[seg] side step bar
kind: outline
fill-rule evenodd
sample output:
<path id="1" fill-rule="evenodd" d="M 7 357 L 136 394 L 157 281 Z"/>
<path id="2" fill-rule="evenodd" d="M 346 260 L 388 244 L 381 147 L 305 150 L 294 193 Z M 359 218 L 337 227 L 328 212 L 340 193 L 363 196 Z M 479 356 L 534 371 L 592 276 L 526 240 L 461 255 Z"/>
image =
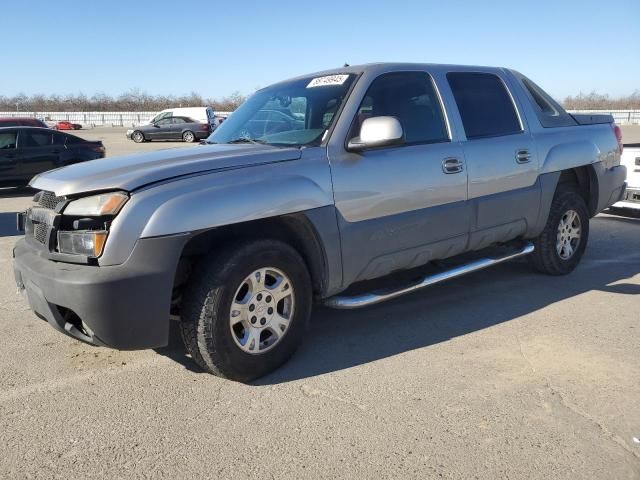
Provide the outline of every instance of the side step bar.
<path id="1" fill-rule="evenodd" d="M 343 309 L 355 309 L 369 306 L 383 302 L 421 289 L 438 283 L 486 268 L 521 256 L 527 255 L 534 251 L 534 244 L 528 243 L 519 250 L 506 256 L 494 258 L 486 258 L 475 260 L 465 265 L 462 265 L 448 270 L 424 277 L 419 283 L 395 290 L 376 291 L 354 296 L 337 296 L 331 297 L 325 300 L 324 305 L 332 308 Z"/>

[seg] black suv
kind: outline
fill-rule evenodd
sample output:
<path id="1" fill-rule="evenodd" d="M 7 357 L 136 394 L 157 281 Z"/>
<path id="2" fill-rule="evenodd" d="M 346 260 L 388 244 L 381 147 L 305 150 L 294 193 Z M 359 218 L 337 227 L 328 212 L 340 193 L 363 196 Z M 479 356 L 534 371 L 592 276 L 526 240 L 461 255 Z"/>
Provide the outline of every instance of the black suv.
<path id="1" fill-rule="evenodd" d="M 80 162 L 101 158 L 105 157 L 105 147 L 101 141 L 88 141 L 78 137 L 49 129 L 32 127 L 0 127 L 0 186 L 20 187 L 26 186 L 34 176 L 48 170 Z"/>

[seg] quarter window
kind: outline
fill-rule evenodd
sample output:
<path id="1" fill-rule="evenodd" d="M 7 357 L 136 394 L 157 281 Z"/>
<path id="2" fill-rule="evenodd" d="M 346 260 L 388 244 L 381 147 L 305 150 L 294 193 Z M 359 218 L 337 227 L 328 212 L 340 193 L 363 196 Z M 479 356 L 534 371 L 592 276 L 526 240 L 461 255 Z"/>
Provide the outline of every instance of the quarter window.
<path id="1" fill-rule="evenodd" d="M 66 139 L 66 135 L 61 133 L 53 133 L 53 144 L 56 145 L 65 145 Z"/>
<path id="2" fill-rule="evenodd" d="M 521 132 L 522 130 L 513 102 L 503 82 L 496 75 L 484 73 L 475 73 L 458 72 L 447 74 L 447 78 L 453 93 L 460 114 L 467 138 L 469 139 L 507 135 Z"/>
<path id="3" fill-rule="evenodd" d="M 393 116 L 399 121 L 403 129 L 406 144 L 414 144 L 433 143 L 449 141 L 448 134 L 439 98 L 429 75 L 423 72 L 396 72 L 381 75 L 370 86 L 359 108 L 352 132 L 351 138 L 358 136 L 363 121 L 368 118 L 380 116 Z"/>

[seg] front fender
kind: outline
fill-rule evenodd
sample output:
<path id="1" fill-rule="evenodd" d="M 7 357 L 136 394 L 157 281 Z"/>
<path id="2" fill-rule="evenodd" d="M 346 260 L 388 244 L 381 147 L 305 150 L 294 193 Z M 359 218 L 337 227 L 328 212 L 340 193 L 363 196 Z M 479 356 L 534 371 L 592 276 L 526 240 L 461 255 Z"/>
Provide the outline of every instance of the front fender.
<path id="1" fill-rule="evenodd" d="M 298 175 L 292 175 L 287 177 L 256 180 L 218 186 L 204 190 L 191 192 L 165 202 L 152 215 L 141 234 L 141 238 L 162 236 L 182 232 L 189 232 L 303 211 L 329 205 L 327 195 L 320 186 L 312 180 Z"/>
<path id="2" fill-rule="evenodd" d="M 112 223 L 103 254 L 99 261 L 100 265 L 113 265 L 123 263 L 131 253 L 136 242 L 140 239 L 200 231 L 227 225 L 305 211 L 333 204 L 330 171 L 324 150 L 309 149 L 300 160 L 265 164 L 185 177 L 149 186 L 135 192 Z"/>

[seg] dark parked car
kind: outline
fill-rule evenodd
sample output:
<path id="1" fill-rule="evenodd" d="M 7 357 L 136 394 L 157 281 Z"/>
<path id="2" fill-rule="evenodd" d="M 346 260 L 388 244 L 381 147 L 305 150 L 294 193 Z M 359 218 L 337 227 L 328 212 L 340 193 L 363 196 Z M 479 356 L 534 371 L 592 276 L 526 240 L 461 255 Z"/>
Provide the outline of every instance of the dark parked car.
<path id="1" fill-rule="evenodd" d="M 287 131 L 300 130 L 304 129 L 304 121 L 297 118 L 288 110 L 262 109 L 248 122 L 247 127 L 248 132 L 252 138 L 258 138 L 263 136 Z"/>
<path id="2" fill-rule="evenodd" d="M 207 123 L 198 122 L 188 117 L 175 116 L 163 118 L 156 122 L 148 125 L 141 125 L 127 131 L 127 137 L 138 143 L 153 140 L 182 140 L 186 142 L 193 142 L 207 138 L 211 131 L 211 126 Z"/>
<path id="3" fill-rule="evenodd" d="M 4 117 L 0 119 L 0 127 L 30 126 L 35 127 L 48 128 L 48 125 L 43 121 L 36 118 L 24 117 L 26 118 L 14 117 Z"/>
<path id="4" fill-rule="evenodd" d="M 31 127 L 1 127 L 0 132 L 0 186 L 11 186 L 15 187 L 26 186 L 34 176 L 45 171 L 72 164 L 105 157 L 105 147 L 101 141 L 89 141 L 66 133 L 54 131 L 50 129 Z"/>

